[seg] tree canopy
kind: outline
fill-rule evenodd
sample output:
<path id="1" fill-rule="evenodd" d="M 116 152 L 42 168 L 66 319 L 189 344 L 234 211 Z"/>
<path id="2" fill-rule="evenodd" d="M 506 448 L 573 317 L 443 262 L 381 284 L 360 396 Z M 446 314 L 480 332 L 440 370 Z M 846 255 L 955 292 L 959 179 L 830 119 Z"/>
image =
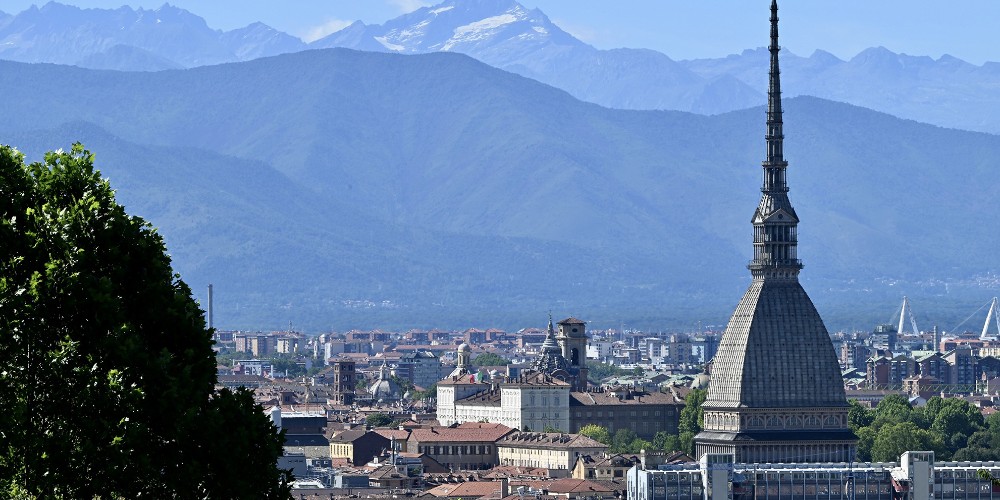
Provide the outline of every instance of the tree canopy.
<path id="1" fill-rule="evenodd" d="M 43 161 L 25 165 L 23 155 L 8 146 L 0 147 L 0 408 L 0 490 L 10 496 L 34 498 L 243 497 L 270 498 L 287 497 L 289 474 L 276 469 L 283 439 L 246 390 L 215 392 L 216 374 L 211 335 L 187 285 L 172 270 L 162 237 L 143 219 L 128 215 L 115 198 L 109 183 L 93 168 L 94 155 L 76 143 L 70 151 L 49 152 Z"/>
<path id="2" fill-rule="evenodd" d="M 510 360 L 494 353 L 484 353 L 477 356 L 471 361 L 474 366 L 504 366 L 510 364 Z"/>
<path id="3" fill-rule="evenodd" d="M 374 428 L 384 427 L 388 426 L 393 423 L 392 417 L 385 413 L 374 413 L 366 416 L 366 423 L 369 427 Z"/>
<path id="4" fill-rule="evenodd" d="M 851 428 L 857 433 L 859 440 L 856 458 L 860 461 L 896 461 L 903 451 L 926 450 L 935 452 L 937 458 L 971 461 L 993 460 L 1000 457 L 997 451 L 1000 440 L 1000 416 L 993 420 L 984 420 L 979 409 L 963 399 L 931 397 L 923 407 L 913 408 L 905 397 L 898 395 L 890 395 L 883 399 L 875 408 L 870 410 L 853 401 L 849 413 Z"/>
<path id="5" fill-rule="evenodd" d="M 678 429 L 680 445 L 681 449 L 688 453 L 694 454 L 694 438 L 703 428 L 703 412 L 702 405 L 707 397 L 707 391 L 700 389 L 694 389 L 685 398 L 685 404 L 679 416 Z"/>
<path id="6" fill-rule="evenodd" d="M 580 434 L 591 438 L 603 444 L 610 445 L 611 443 L 611 437 L 607 428 L 596 424 L 589 424 L 580 428 L 578 432 Z"/>

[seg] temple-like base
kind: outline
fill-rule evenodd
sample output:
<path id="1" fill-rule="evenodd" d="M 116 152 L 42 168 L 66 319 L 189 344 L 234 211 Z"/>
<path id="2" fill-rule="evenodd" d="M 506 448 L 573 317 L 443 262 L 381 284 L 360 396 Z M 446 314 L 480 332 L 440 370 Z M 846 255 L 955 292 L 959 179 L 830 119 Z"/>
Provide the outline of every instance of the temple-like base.
<path id="1" fill-rule="evenodd" d="M 817 463 L 850 462 L 855 456 L 857 437 L 849 430 L 841 431 L 823 431 L 741 432 L 737 433 L 710 431 L 701 432 L 696 437 L 696 454 L 699 459 L 706 453 L 732 454 L 738 463 Z"/>

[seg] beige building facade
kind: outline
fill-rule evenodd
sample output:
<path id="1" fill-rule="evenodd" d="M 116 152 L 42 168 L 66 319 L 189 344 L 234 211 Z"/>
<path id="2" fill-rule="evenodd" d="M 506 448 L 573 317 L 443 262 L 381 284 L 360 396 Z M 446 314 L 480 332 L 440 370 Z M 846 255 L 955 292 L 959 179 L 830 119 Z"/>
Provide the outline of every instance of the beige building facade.
<path id="1" fill-rule="evenodd" d="M 531 467 L 566 471 L 567 477 L 581 456 L 602 456 L 608 446 L 586 436 L 575 434 L 527 432 L 515 432 L 496 442 L 501 466 Z"/>

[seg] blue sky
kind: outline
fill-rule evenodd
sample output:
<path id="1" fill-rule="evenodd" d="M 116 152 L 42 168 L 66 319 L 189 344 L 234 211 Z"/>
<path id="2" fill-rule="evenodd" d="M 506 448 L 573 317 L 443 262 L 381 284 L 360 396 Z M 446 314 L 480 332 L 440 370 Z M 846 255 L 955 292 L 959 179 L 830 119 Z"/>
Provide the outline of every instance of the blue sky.
<path id="1" fill-rule="evenodd" d="M 896 52 L 937 57 L 947 53 L 977 64 L 987 61 L 1000 61 L 1000 30 L 995 29 L 1000 16 L 1000 2 L 993 0 L 958 0 L 951 2 L 924 0 L 784 0 L 782 6 L 782 44 L 794 53 L 806 56 L 819 47 L 845 59 L 870 46 L 884 46 Z M 538 7 L 567 31 L 599 48 L 653 48 L 677 59 L 723 56 L 766 44 L 768 0 L 520 0 L 528 8 Z M 312 38 L 356 20 L 377 24 L 421 6 L 436 3 L 420 0 L 170 0 L 173 4 L 204 17 L 213 28 L 230 29 L 258 21 L 304 38 Z M 126 5 L 154 9 L 164 0 L 61 0 L 76 6 L 110 8 Z M 0 10 L 15 14 L 36 2 L 28 0 L 2 0 Z"/>

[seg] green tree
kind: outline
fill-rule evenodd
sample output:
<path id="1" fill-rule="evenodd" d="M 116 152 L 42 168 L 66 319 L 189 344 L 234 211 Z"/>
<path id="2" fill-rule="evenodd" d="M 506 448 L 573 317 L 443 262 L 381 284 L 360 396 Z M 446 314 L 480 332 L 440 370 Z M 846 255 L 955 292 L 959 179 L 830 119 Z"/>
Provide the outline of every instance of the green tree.
<path id="1" fill-rule="evenodd" d="M 630 452 L 632 443 L 637 440 L 637 436 L 635 432 L 629 429 L 619 429 L 614 435 L 611 441 L 610 450 L 615 453 L 626 453 Z"/>
<path id="2" fill-rule="evenodd" d="M 407 392 L 411 392 L 414 388 L 413 382 L 409 379 L 397 376 L 398 375 L 391 375 L 390 380 L 394 382 L 399 386 L 401 395 Z"/>
<path id="3" fill-rule="evenodd" d="M 686 453 L 693 455 L 695 452 L 694 437 L 695 439 L 696 434 L 691 432 L 681 432 L 679 435 L 680 449 Z"/>
<path id="4" fill-rule="evenodd" d="M 589 437 L 599 442 L 607 445 L 611 445 L 611 436 L 607 428 L 594 424 L 588 424 L 580 429 L 578 433 L 579 434 Z"/>
<path id="5" fill-rule="evenodd" d="M 375 413 L 367 416 L 366 419 L 366 423 L 369 427 L 374 428 L 385 427 L 390 425 L 394 421 L 388 414 L 382 413 Z"/>
<path id="6" fill-rule="evenodd" d="M 475 366 L 504 366 L 510 364 L 510 360 L 502 357 L 494 353 L 482 353 L 472 360 L 472 364 Z"/>
<path id="7" fill-rule="evenodd" d="M 276 469 L 283 439 L 247 391 L 214 391 L 216 375 L 211 335 L 188 287 L 174 274 L 162 238 L 142 218 L 129 216 L 115 200 L 111 186 L 94 170 L 93 156 L 78 143 L 68 152 L 47 153 L 43 162 L 26 165 L 20 152 L 0 146 L 0 408 L 0 491 L 17 492 L 28 498 L 230 497 L 246 492 L 257 498 L 289 497 L 289 474 Z"/>
<path id="8" fill-rule="evenodd" d="M 941 436 L 920 428 L 912 422 L 903 422 L 894 424 L 888 424 L 878 430 L 871 449 L 872 460 L 879 462 L 897 461 L 904 451 L 933 451 L 938 454 L 947 455 L 947 450 Z"/>
<path id="9" fill-rule="evenodd" d="M 435 383 L 426 389 L 422 391 L 415 391 L 412 397 L 416 400 L 424 400 L 430 398 L 437 398 L 437 383 Z"/>
<path id="10" fill-rule="evenodd" d="M 935 432 L 943 436 L 950 436 L 956 434 L 964 435 L 966 439 L 981 428 L 982 416 L 978 413 L 972 416 L 967 413 L 958 405 L 949 405 L 941 410 L 935 418 L 930 428 Z"/>
<path id="11" fill-rule="evenodd" d="M 306 373 L 304 366 L 300 365 L 297 361 L 296 357 L 290 354 L 279 353 L 271 357 L 272 367 L 276 372 L 287 373 L 288 377 L 292 378 L 300 376 Z"/>
<path id="12" fill-rule="evenodd" d="M 678 429 L 680 433 L 687 433 L 696 434 L 702 430 L 703 426 L 703 414 L 702 405 L 706 399 L 708 393 L 704 390 L 696 389 L 690 392 L 685 399 L 685 403 L 684 407 L 681 411 L 679 418 Z"/>
<path id="13" fill-rule="evenodd" d="M 856 432 L 861 428 L 871 425 L 875 418 L 874 412 L 863 406 L 856 400 L 850 400 L 849 402 L 850 406 L 848 414 L 850 428 Z"/>
<path id="14" fill-rule="evenodd" d="M 879 403 L 874 410 L 875 416 L 872 425 L 876 430 L 880 429 L 884 426 L 913 421 L 913 410 L 905 396 L 894 394 L 885 397 Z"/>
<path id="15" fill-rule="evenodd" d="M 652 444 L 653 449 L 670 452 L 677 451 L 681 449 L 680 441 L 678 436 L 664 431 L 660 431 L 655 434 Z"/>
<path id="16" fill-rule="evenodd" d="M 635 438 L 629 445 L 626 450 L 622 451 L 625 453 L 637 454 L 644 450 L 649 451 L 653 451 L 653 445 L 650 441 L 639 438 Z"/>
<path id="17" fill-rule="evenodd" d="M 862 427 L 855 431 L 858 437 L 858 442 L 856 452 L 855 461 L 866 462 L 872 461 L 872 447 L 877 436 L 877 432 L 872 427 Z"/>
<path id="18" fill-rule="evenodd" d="M 605 363 L 588 361 L 587 365 L 588 371 L 588 381 L 594 384 L 600 384 L 605 379 L 609 377 L 628 374 L 630 373 L 614 365 Z"/>

